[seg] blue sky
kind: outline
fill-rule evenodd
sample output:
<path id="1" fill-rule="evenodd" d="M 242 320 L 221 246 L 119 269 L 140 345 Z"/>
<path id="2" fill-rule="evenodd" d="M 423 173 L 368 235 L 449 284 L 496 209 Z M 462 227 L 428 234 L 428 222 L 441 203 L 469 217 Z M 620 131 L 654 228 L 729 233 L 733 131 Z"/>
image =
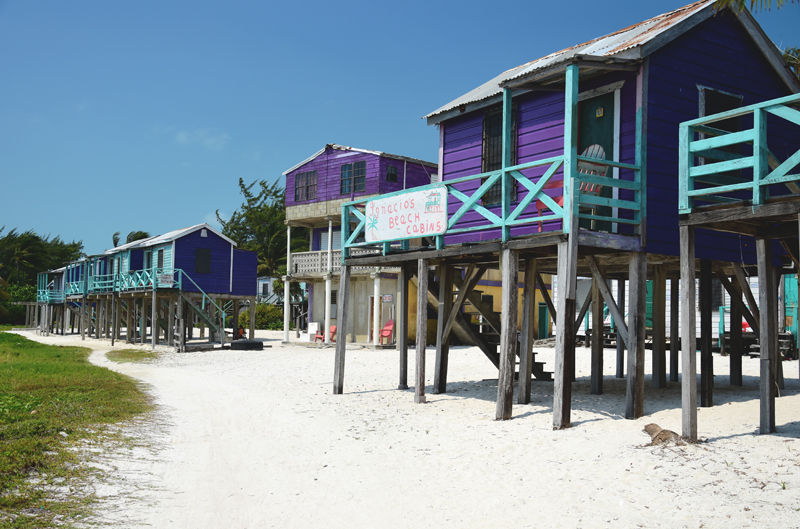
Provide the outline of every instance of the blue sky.
<path id="1" fill-rule="evenodd" d="M 141 229 L 156 234 L 214 219 L 215 209 L 229 215 L 241 202 L 237 182 L 280 179 L 282 172 L 331 142 L 437 161 L 438 135 L 421 117 L 509 68 L 685 5 L 685 0 L 639 0 L 551 2 L 510 0 L 495 4 L 468 1 L 336 2 L 82 1 L 0 1 L 0 225 L 84 242 L 87 253 L 98 253 L 110 247 L 113 233 Z M 800 6 L 792 5 L 755 16 L 778 46 L 800 46 Z"/>

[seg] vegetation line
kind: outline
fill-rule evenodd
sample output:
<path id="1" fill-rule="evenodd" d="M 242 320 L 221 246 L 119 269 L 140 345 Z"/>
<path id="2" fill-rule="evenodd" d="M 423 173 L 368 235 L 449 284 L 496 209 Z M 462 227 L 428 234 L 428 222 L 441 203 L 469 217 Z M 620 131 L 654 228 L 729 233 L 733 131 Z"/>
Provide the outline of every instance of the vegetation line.
<path id="1" fill-rule="evenodd" d="M 84 348 L 43 345 L 14 334 L 0 332 L 0 528 L 39 528 L 58 526 L 68 527 L 84 520 L 91 512 L 92 495 L 85 486 L 90 470 L 81 463 L 82 448 L 86 441 L 109 439 L 109 425 L 135 417 L 152 409 L 150 400 L 133 379 L 87 362 L 90 350 Z"/>

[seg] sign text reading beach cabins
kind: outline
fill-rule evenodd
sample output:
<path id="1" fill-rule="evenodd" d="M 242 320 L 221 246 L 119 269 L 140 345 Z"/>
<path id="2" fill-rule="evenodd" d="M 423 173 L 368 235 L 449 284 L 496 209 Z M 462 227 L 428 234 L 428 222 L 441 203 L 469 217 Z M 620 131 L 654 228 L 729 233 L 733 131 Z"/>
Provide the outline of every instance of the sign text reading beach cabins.
<path id="1" fill-rule="evenodd" d="M 367 220 L 365 238 L 366 242 L 374 243 L 385 242 L 429 236 L 443 235 L 447 228 L 447 189 L 445 185 L 418 191 L 411 191 L 400 193 L 387 197 L 368 201 L 365 206 L 365 212 Z"/>

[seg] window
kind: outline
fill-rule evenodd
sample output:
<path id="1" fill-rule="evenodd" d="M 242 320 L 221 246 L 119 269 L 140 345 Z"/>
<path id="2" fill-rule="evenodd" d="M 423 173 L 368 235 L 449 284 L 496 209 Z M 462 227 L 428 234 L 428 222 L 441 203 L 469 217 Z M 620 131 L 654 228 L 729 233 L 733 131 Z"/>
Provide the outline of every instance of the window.
<path id="1" fill-rule="evenodd" d="M 295 175 L 295 202 L 300 202 L 309 200 L 313 200 L 317 198 L 317 170 L 314 171 L 299 173 Z"/>
<path id="2" fill-rule="evenodd" d="M 195 255 L 195 273 L 211 273 L 211 250 L 203 248 L 197 248 Z"/>
<path id="3" fill-rule="evenodd" d="M 341 166 L 341 194 L 348 194 L 352 192 L 352 164 L 345 164 Z"/>
<path id="4" fill-rule="evenodd" d="M 739 108 L 742 106 L 743 97 L 741 95 L 731 94 L 704 87 L 699 87 L 699 116 L 704 117 Z M 720 121 L 710 124 L 711 127 L 728 132 L 738 132 L 742 130 L 742 117 L 736 117 Z M 721 147 L 719 150 L 734 154 L 741 154 L 740 144 Z M 701 160 L 701 163 L 713 163 L 720 160 L 710 158 Z M 727 174 L 734 175 L 741 175 L 741 171 L 732 171 Z M 702 139 L 706 135 L 700 135 Z"/>
<path id="5" fill-rule="evenodd" d="M 145 251 L 143 255 L 143 269 L 148 269 L 152 267 L 152 252 L 150 251 Z"/>
<path id="6" fill-rule="evenodd" d="M 362 161 L 351 164 L 345 164 L 341 166 L 341 194 L 346 194 L 365 191 L 366 169 L 366 161 Z"/>
<path id="7" fill-rule="evenodd" d="M 503 115 L 502 110 L 495 110 L 487 113 L 484 118 L 482 150 L 482 172 L 496 171 L 502 168 L 502 157 L 503 153 L 502 142 L 502 135 Z M 481 204 L 485 206 L 501 204 L 502 199 L 502 182 L 498 180 L 483 196 Z M 511 165 L 516 164 L 516 109 L 512 105 L 512 132 Z M 517 189 L 516 180 L 512 180 L 511 199 L 512 203 L 517 200 Z"/>
<path id="8" fill-rule="evenodd" d="M 386 171 L 386 181 L 392 183 L 397 183 L 398 179 L 397 180 L 398 171 L 396 166 L 387 166 Z"/>
<path id="9" fill-rule="evenodd" d="M 338 293 L 338 291 L 336 290 L 332 290 L 331 293 L 331 305 L 337 305 Z"/>
<path id="10" fill-rule="evenodd" d="M 268 296 L 269 294 L 269 285 L 267 282 L 263 282 L 265 283 L 262 283 L 262 295 L 264 296 Z"/>
<path id="11" fill-rule="evenodd" d="M 162 269 L 164 268 L 164 252 L 163 248 L 158 250 L 157 259 L 157 268 Z"/>

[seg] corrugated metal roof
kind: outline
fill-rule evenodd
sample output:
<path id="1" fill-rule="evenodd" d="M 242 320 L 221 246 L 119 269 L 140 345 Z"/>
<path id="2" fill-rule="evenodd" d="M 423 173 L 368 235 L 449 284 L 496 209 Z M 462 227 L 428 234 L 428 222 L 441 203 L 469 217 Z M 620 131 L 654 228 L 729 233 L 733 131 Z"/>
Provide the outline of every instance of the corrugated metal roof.
<path id="1" fill-rule="evenodd" d="M 172 231 L 165 234 L 151 237 L 124 244 L 106 251 L 103 253 L 106 255 L 114 254 L 126 250 L 134 248 L 142 248 L 167 243 L 201 229 L 206 229 L 211 231 L 235 246 L 237 246 L 235 242 L 217 231 L 206 223 L 203 223 L 189 227 Z"/>
<path id="2" fill-rule="evenodd" d="M 424 117 L 429 118 L 464 105 L 477 102 L 500 94 L 502 90 L 500 86 L 503 82 L 518 78 L 540 69 L 557 65 L 577 56 L 613 57 L 623 59 L 640 59 L 642 46 L 687 19 L 706 9 L 713 9 L 712 5 L 716 0 L 702 0 L 647 20 L 602 37 L 562 50 L 506 71 L 475 89 Z"/>
<path id="3" fill-rule="evenodd" d="M 308 158 L 283 172 L 282 174 L 285 175 L 299 168 L 324 153 L 326 149 L 330 148 L 338 150 L 357 152 L 372 154 L 404 161 L 426 165 L 438 169 L 438 164 L 418 159 L 379 151 L 360 149 L 342 145 L 330 143 L 332 144 L 327 144 L 321 149 Z"/>

